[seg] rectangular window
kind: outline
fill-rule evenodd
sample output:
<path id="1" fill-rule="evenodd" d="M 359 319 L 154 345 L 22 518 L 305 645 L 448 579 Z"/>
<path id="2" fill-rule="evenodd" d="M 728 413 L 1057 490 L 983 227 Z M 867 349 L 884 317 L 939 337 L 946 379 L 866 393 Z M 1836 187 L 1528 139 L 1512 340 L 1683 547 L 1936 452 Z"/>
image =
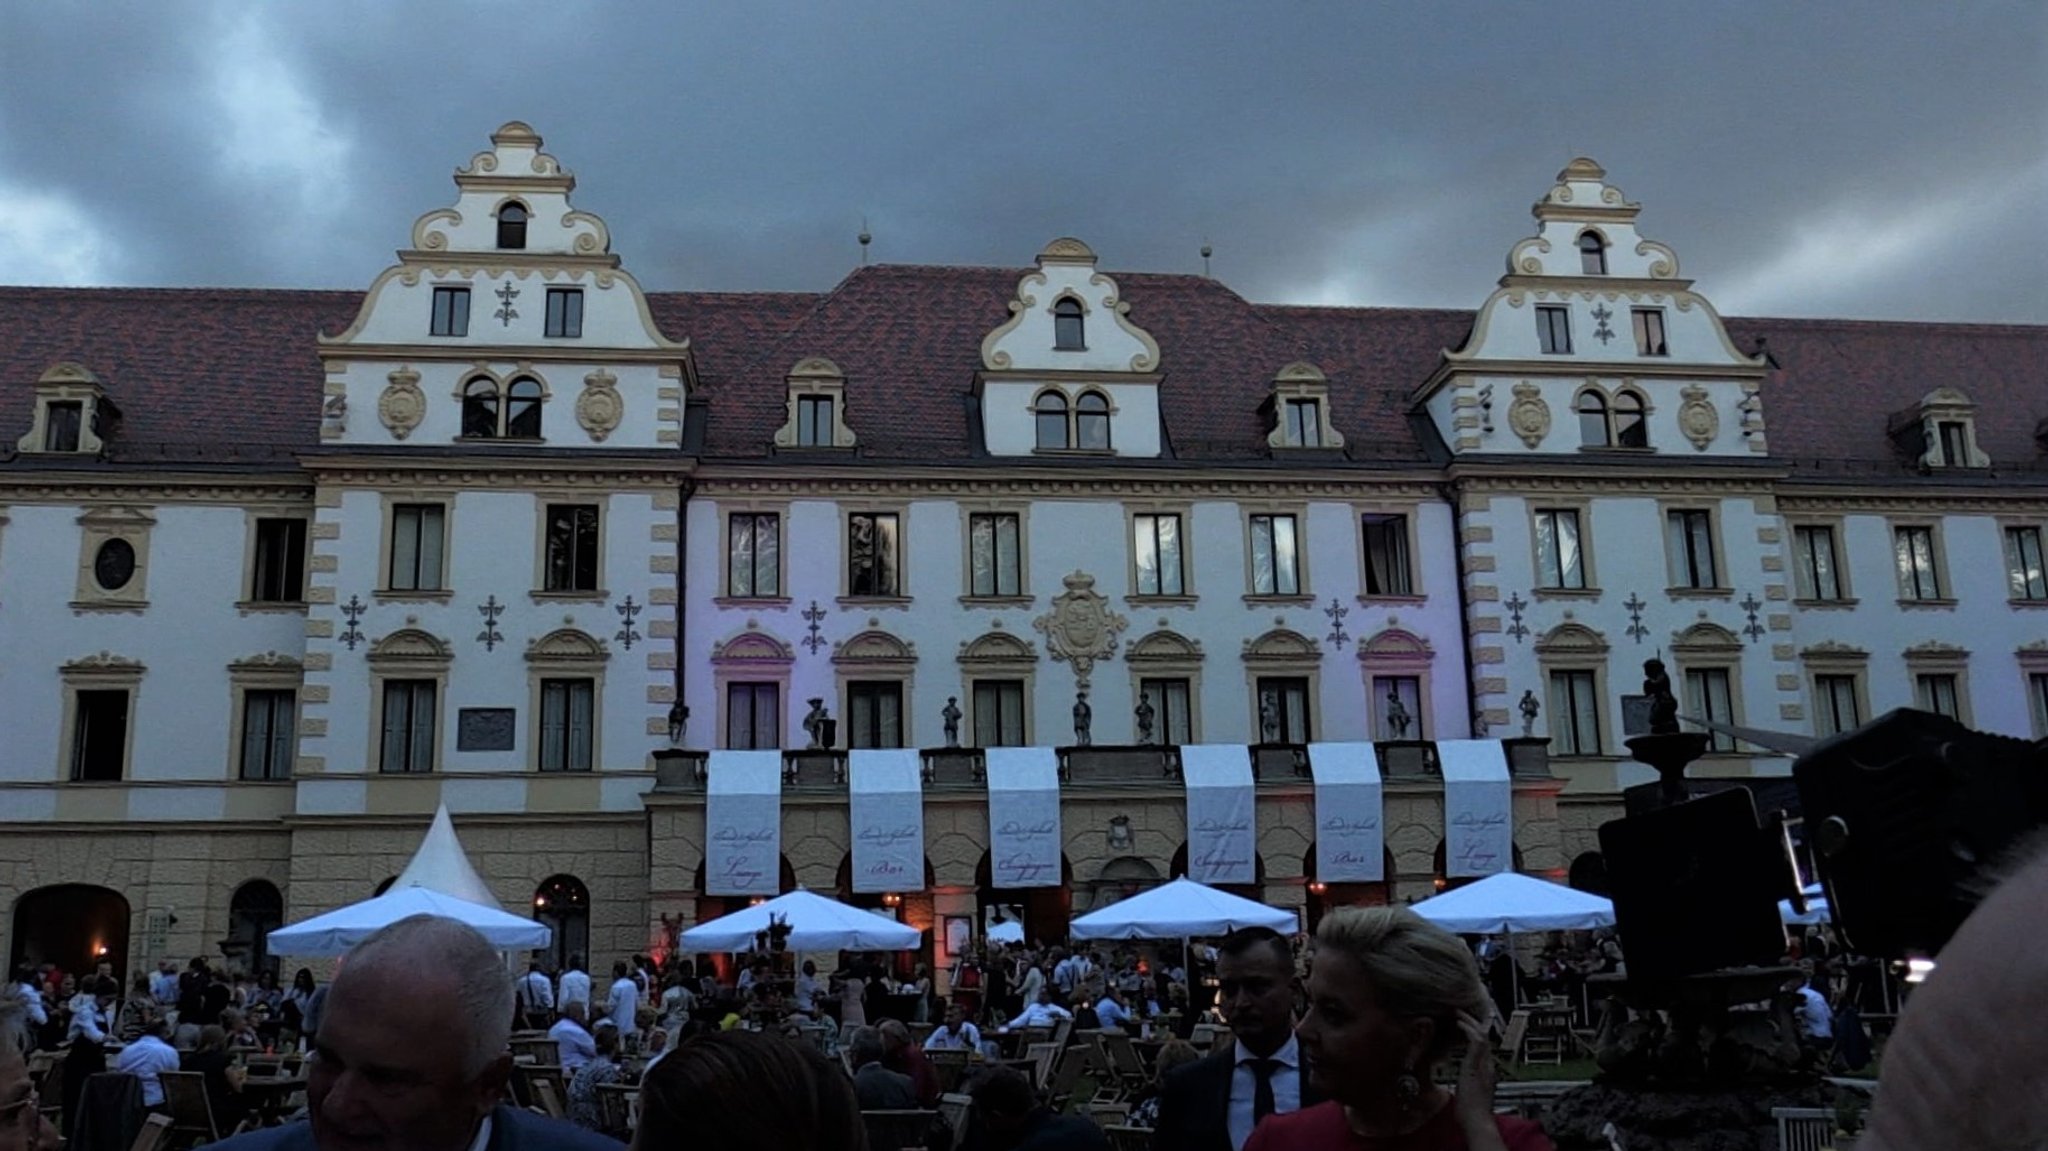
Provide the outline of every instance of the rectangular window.
<path id="1" fill-rule="evenodd" d="M 1687 669 L 1685 676 L 1686 708 L 1691 717 L 1732 725 L 1734 720 L 1730 672 L 1724 668 Z M 1708 728 L 1708 750 L 1715 752 L 1732 752 L 1736 750 L 1734 737 L 1716 729 Z"/>
<path id="2" fill-rule="evenodd" d="M 899 564 L 899 521 L 896 513 L 852 513 L 848 519 L 848 595 L 856 597 L 895 597 L 902 595 Z"/>
<path id="3" fill-rule="evenodd" d="M 727 684 L 727 716 L 726 747 L 735 750 L 767 750 L 780 748 L 780 720 L 779 685 L 775 683 L 738 682 Z"/>
<path id="4" fill-rule="evenodd" d="M 587 677 L 541 680 L 540 752 L 539 767 L 541 771 L 590 771 L 594 767 L 595 682 Z"/>
<path id="5" fill-rule="evenodd" d="M 1259 713 L 1260 743 L 1306 745 L 1313 739 L 1309 695 L 1309 681 L 1304 677 L 1259 677 L 1256 686 Z"/>
<path id="6" fill-rule="evenodd" d="M 1176 514 L 1142 514 L 1133 516 L 1137 595 L 1177 596 L 1185 594 L 1181 539 L 1181 517 Z"/>
<path id="7" fill-rule="evenodd" d="M 1539 568 L 1538 577 L 1539 586 L 1554 589 L 1582 589 L 1586 587 L 1579 516 L 1575 509 L 1537 509 L 1534 516 Z"/>
<path id="8" fill-rule="evenodd" d="M 296 692 L 292 690 L 252 690 L 244 691 L 240 755 L 240 779 L 254 781 L 291 779 L 296 737 Z"/>
<path id="9" fill-rule="evenodd" d="M 1958 676 L 1950 673 L 1922 673 L 1915 676 L 1915 693 L 1916 705 L 1919 709 L 1960 721 Z"/>
<path id="10" fill-rule="evenodd" d="M 2007 527 L 2004 534 L 2009 577 L 2010 598 L 2017 600 L 2048 600 L 2048 574 L 2044 574 L 2044 562 L 2041 530 L 2036 526 Z"/>
<path id="11" fill-rule="evenodd" d="M 465 287 L 435 287 L 433 293 L 430 335 L 441 337 L 461 337 L 467 334 L 470 304 L 470 290 Z"/>
<path id="12" fill-rule="evenodd" d="M 972 698 L 975 742 L 979 747 L 1023 746 L 1026 740 L 1024 686 L 1021 680 L 980 680 L 973 684 Z"/>
<path id="13" fill-rule="evenodd" d="M 1373 698 L 1369 702 L 1374 718 L 1374 740 L 1427 740 L 1423 719 L 1419 676 L 1375 676 L 1372 682 Z"/>
<path id="14" fill-rule="evenodd" d="M 1551 718 L 1550 731 L 1552 754 L 1563 756 L 1594 756 L 1602 754 L 1602 738 L 1599 701 L 1595 693 L 1596 677 L 1592 670 L 1557 670 L 1549 673 Z"/>
<path id="15" fill-rule="evenodd" d="M 797 416 L 797 445 L 804 447 L 830 447 L 834 445 L 834 397 L 829 395 L 801 395 L 796 398 Z"/>
<path id="16" fill-rule="evenodd" d="M 735 513 L 728 519 L 728 595 L 736 598 L 777 597 L 781 594 L 779 583 L 779 515 L 774 513 Z"/>
<path id="17" fill-rule="evenodd" d="M 1797 592 L 1800 599 L 1818 601 L 1838 601 L 1844 598 L 1838 572 L 1834 531 L 1829 526 L 1800 526 L 1794 528 L 1794 537 Z"/>
<path id="18" fill-rule="evenodd" d="M 1895 528 L 1895 556 L 1901 600 L 1940 600 L 1942 595 L 1935 556 L 1933 528 L 1925 526 L 1910 526 Z"/>
<path id="19" fill-rule="evenodd" d="M 1154 710 L 1152 737 L 1154 743 L 1181 747 L 1193 742 L 1190 681 L 1186 677 L 1143 678 L 1140 683 L 1140 691 L 1145 700 Z"/>
<path id="20" fill-rule="evenodd" d="M 83 404 L 79 401 L 56 401 L 46 404 L 44 450 L 48 452 L 74 452 L 79 451 L 81 430 L 83 419 Z"/>
<path id="21" fill-rule="evenodd" d="M 1250 516 L 1252 584 L 1252 593 L 1256 595 L 1300 595 L 1296 518 L 1292 515 L 1259 514 Z"/>
<path id="22" fill-rule="evenodd" d="M 389 591 L 420 591 L 439 590 L 443 587 L 445 507 L 437 504 L 397 504 L 392 507 L 390 554 Z"/>
<path id="23" fill-rule="evenodd" d="M 1283 401 L 1284 441 L 1288 446 L 1313 448 L 1321 446 L 1319 401 L 1311 398 L 1295 398 Z"/>
<path id="24" fill-rule="evenodd" d="M 1658 308 L 1633 308 L 1632 313 L 1637 351 L 1640 356 L 1668 356 L 1665 334 L 1664 311 Z"/>
<path id="25" fill-rule="evenodd" d="M 1672 510 L 1667 513 L 1667 562 L 1673 586 L 1700 589 L 1718 587 L 1710 512 L 1702 510 Z"/>
<path id="26" fill-rule="evenodd" d="M 1819 735 L 1825 736 L 1853 730 L 1862 724 L 1857 696 L 1857 683 L 1855 675 L 1829 674 L 1814 676 L 1815 693 L 1816 729 Z"/>
<path id="27" fill-rule="evenodd" d="M 1362 517 L 1365 594 L 1369 596 L 1404 596 L 1413 594 L 1407 519 L 1404 515 L 1367 514 Z"/>
<path id="28" fill-rule="evenodd" d="M 595 591 L 599 589 L 600 552 L 599 531 L 599 508 L 595 505 L 550 505 L 546 507 L 547 527 L 545 566 L 545 591 Z"/>
<path id="29" fill-rule="evenodd" d="M 298 603 L 303 601 L 307 522 L 304 518 L 262 518 L 257 520 L 250 595 L 253 602 L 276 603 Z"/>
<path id="30" fill-rule="evenodd" d="M 1959 468 L 1969 466 L 1970 458 L 1966 425 L 1960 421 L 1937 421 L 1941 464 L 1945 467 Z"/>
<path id="31" fill-rule="evenodd" d="M 1535 310 L 1540 350 L 1543 354 L 1570 354 L 1572 350 L 1568 307 L 1559 305 L 1538 305 Z"/>
<path id="32" fill-rule="evenodd" d="M 582 335 L 583 317 L 583 291 L 576 288 L 548 288 L 546 295 L 545 336 L 559 338 L 577 338 Z"/>
<path id="33" fill-rule="evenodd" d="M 2029 696 L 2034 717 L 2035 731 L 2038 736 L 2048 737 L 2048 673 L 2033 673 L 2028 676 Z"/>
<path id="34" fill-rule="evenodd" d="M 382 726 L 380 734 L 380 771 L 387 773 L 424 773 L 433 771 L 437 712 L 437 685 L 434 680 L 384 680 L 382 692 Z"/>
<path id="35" fill-rule="evenodd" d="M 1013 513 L 976 513 L 969 516 L 970 552 L 970 595 L 978 597 L 1021 596 L 1020 517 Z"/>
<path id="36" fill-rule="evenodd" d="M 129 719 L 130 692 L 121 689 L 77 690 L 75 697 L 75 716 L 72 737 L 71 780 L 81 782 L 116 782 L 123 778 Z"/>
<path id="37" fill-rule="evenodd" d="M 898 681 L 853 681 L 848 683 L 845 714 L 848 721 L 847 745 L 853 749 L 900 748 L 905 746 L 903 728 L 903 684 Z"/>

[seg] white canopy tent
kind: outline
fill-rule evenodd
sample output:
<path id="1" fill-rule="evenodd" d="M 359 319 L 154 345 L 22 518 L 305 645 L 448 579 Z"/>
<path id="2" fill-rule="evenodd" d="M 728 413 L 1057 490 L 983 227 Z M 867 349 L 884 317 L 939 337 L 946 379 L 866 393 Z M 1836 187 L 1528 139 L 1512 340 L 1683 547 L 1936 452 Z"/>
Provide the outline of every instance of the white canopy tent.
<path id="1" fill-rule="evenodd" d="M 414 857 L 387 891 L 377 896 L 271 932 L 267 938 L 271 953 L 312 958 L 340 956 L 378 929 L 408 917 L 422 914 L 454 919 L 475 928 L 499 951 L 517 951 L 547 947 L 552 931 L 542 924 L 504 911 L 465 856 L 445 807 L 440 808 Z"/>
<path id="2" fill-rule="evenodd" d="M 987 929 L 986 936 L 990 942 L 1023 944 L 1024 940 L 1023 924 L 1013 920 L 993 924 Z"/>
<path id="3" fill-rule="evenodd" d="M 1411 909 L 1420 916 L 1458 934 L 1506 934 L 1510 936 L 1509 959 L 1515 1000 L 1519 1002 L 1519 962 L 1513 955 L 1512 936 L 1518 932 L 1601 928 L 1613 926 L 1615 917 L 1611 900 L 1563 885 L 1514 872 L 1500 872 L 1416 904 Z"/>
<path id="4" fill-rule="evenodd" d="M 790 951 L 899 951 L 917 947 L 923 932 L 868 910 L 854 907 L 799 889 L 697 926 L 680 933 L 679 948 L 686 953 L 733 952 L 753 949 L 757 936 L 768 929 L 771 917 L 787 921 L 791 929 L 786 946 Z"/>
<path id="5" fill-rule="evenodd" d="M 1074 939 L 1165 939 L 1223 935 L 1242 928 L 1258 926 L 1289 934 L 1298 928 L 1296 912 L 1273 908 L 1182 877 L 1085 915 L 1073 921 L 1070 931 Z"/>

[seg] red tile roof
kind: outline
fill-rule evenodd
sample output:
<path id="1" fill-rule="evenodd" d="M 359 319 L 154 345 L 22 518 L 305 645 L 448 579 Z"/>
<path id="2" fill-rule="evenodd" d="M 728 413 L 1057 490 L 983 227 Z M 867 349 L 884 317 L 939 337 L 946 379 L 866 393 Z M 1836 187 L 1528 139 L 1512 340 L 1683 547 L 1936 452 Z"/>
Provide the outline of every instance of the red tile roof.
<path id="1" fill-rule="evenodd" d="M 321 380 L 314 334 L 341 330 L 354 318 L 362 293 L 261 290 L 53 289 L 0 287 L 0 457 L 29 426 L 33 382 L 54 362 L 77 359 L 98 375 L 124 416 L 115 440 L 115 459 L 255 459 L 317 446 Z M 707 414 L 705 455 L 720 458 L 763 457 L 784 413 L 785 375 L 803 357 L 828 356 L 846 372 L 848 413 L 866 459 L 964 461 L 977 455 L 971 401 L 982 336 L 1002 322 L 1024 268 L 880 266 L 861 268 L 827 293 L 653 293 L 649 303 L 659 327 L 695 348 Z M 1150 331 L 1162 348 L 1161 412 L 1175 458 L 1260 464 L 1268 460 L 1259 410 L 1280 367 L 1297 359 L 1315 363 L 1329 377 L 1333 418 L 1354 461 L 1399 465 L 1424 461 L 1424 449 L 1410 424 L 1408 395 L 1470 331 L 1471 311 L 1253 305 L 1217 281 L 1193 276 L 1113 272 L 1134 323 Z M 1886 420 L 1939 385 L 1956 387 L 1978 401 L 1977 439 L 2001 470 L 2048 469 L 2033 431 L 2048 414 L 2048 327 L 1731 318 L 1730 335 L 1745 349 L 1762 337 L 1780 366 L 1763 384 L 1772 455 L 1801 462 L 1846 461 L 1848 470 L 1902 472 Z"/>

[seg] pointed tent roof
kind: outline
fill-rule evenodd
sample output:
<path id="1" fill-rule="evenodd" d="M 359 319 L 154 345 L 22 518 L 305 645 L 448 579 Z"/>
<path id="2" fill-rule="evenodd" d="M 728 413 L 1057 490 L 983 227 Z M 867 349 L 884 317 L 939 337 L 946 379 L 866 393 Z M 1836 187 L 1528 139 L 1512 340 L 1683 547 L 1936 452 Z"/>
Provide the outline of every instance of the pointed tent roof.
<path id="1" fill-rule="evenodd" d="M 449 895 L 496 910 L 503 910 L 502 905 L 471 864 L 452 826 L 452 821 L 444 804 L 439 807 L 431 825 L 412 859 L 392 884 L 392 890 L 417 887 Z"/>
<path id="2" fill-rule="evenodd" d="M 1612 927 L 1616 921 L 1611 900 L 1560 884 L 1514 872 L 1501 872 L 1413 905 L 1414 913 L 1460 935 Z"/>
<path id="3" fill-rule="evenodd" d="M 1070 930 L 1074 939 L 1165 939 L 1225 935 L 1244 927 L 1259 926 L 1285 933 L 1298 929 L 1298 918 L 1292 910 L 1275 908 L 1182 878 L 1119 901 L 1074 920 Z"/>
<path id="4" fill-rule="evenodd" d="M 838 902 L 800 888 L 684 931 L 679 938 L 679 949 L 687 953 L 746 951 L 754 947 L 756 936 L 768 929 L 772 917 L 787 922 L 791 930 L 785 945 L 793 952 L 834 950 L 883 951 L 905 950 L 918 946 L 923 932 L 877 913 Z"/>

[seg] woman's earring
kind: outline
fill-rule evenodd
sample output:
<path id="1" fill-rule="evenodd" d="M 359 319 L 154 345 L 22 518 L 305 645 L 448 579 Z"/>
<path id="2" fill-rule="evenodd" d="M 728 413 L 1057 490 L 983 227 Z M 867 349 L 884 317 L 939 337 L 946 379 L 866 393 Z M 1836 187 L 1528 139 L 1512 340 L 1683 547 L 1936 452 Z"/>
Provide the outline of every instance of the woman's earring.
<path id="1" fill-rule="evenodd" d="M 1395 1085 L 1396 1100 L 1401 1111 L 1405 1113 L 1414 1109 L 1421 1097 L 1421 1085 L 1418 1079 L 1413 1075 L 1411 1066 L 1397 1078 Z"/>

